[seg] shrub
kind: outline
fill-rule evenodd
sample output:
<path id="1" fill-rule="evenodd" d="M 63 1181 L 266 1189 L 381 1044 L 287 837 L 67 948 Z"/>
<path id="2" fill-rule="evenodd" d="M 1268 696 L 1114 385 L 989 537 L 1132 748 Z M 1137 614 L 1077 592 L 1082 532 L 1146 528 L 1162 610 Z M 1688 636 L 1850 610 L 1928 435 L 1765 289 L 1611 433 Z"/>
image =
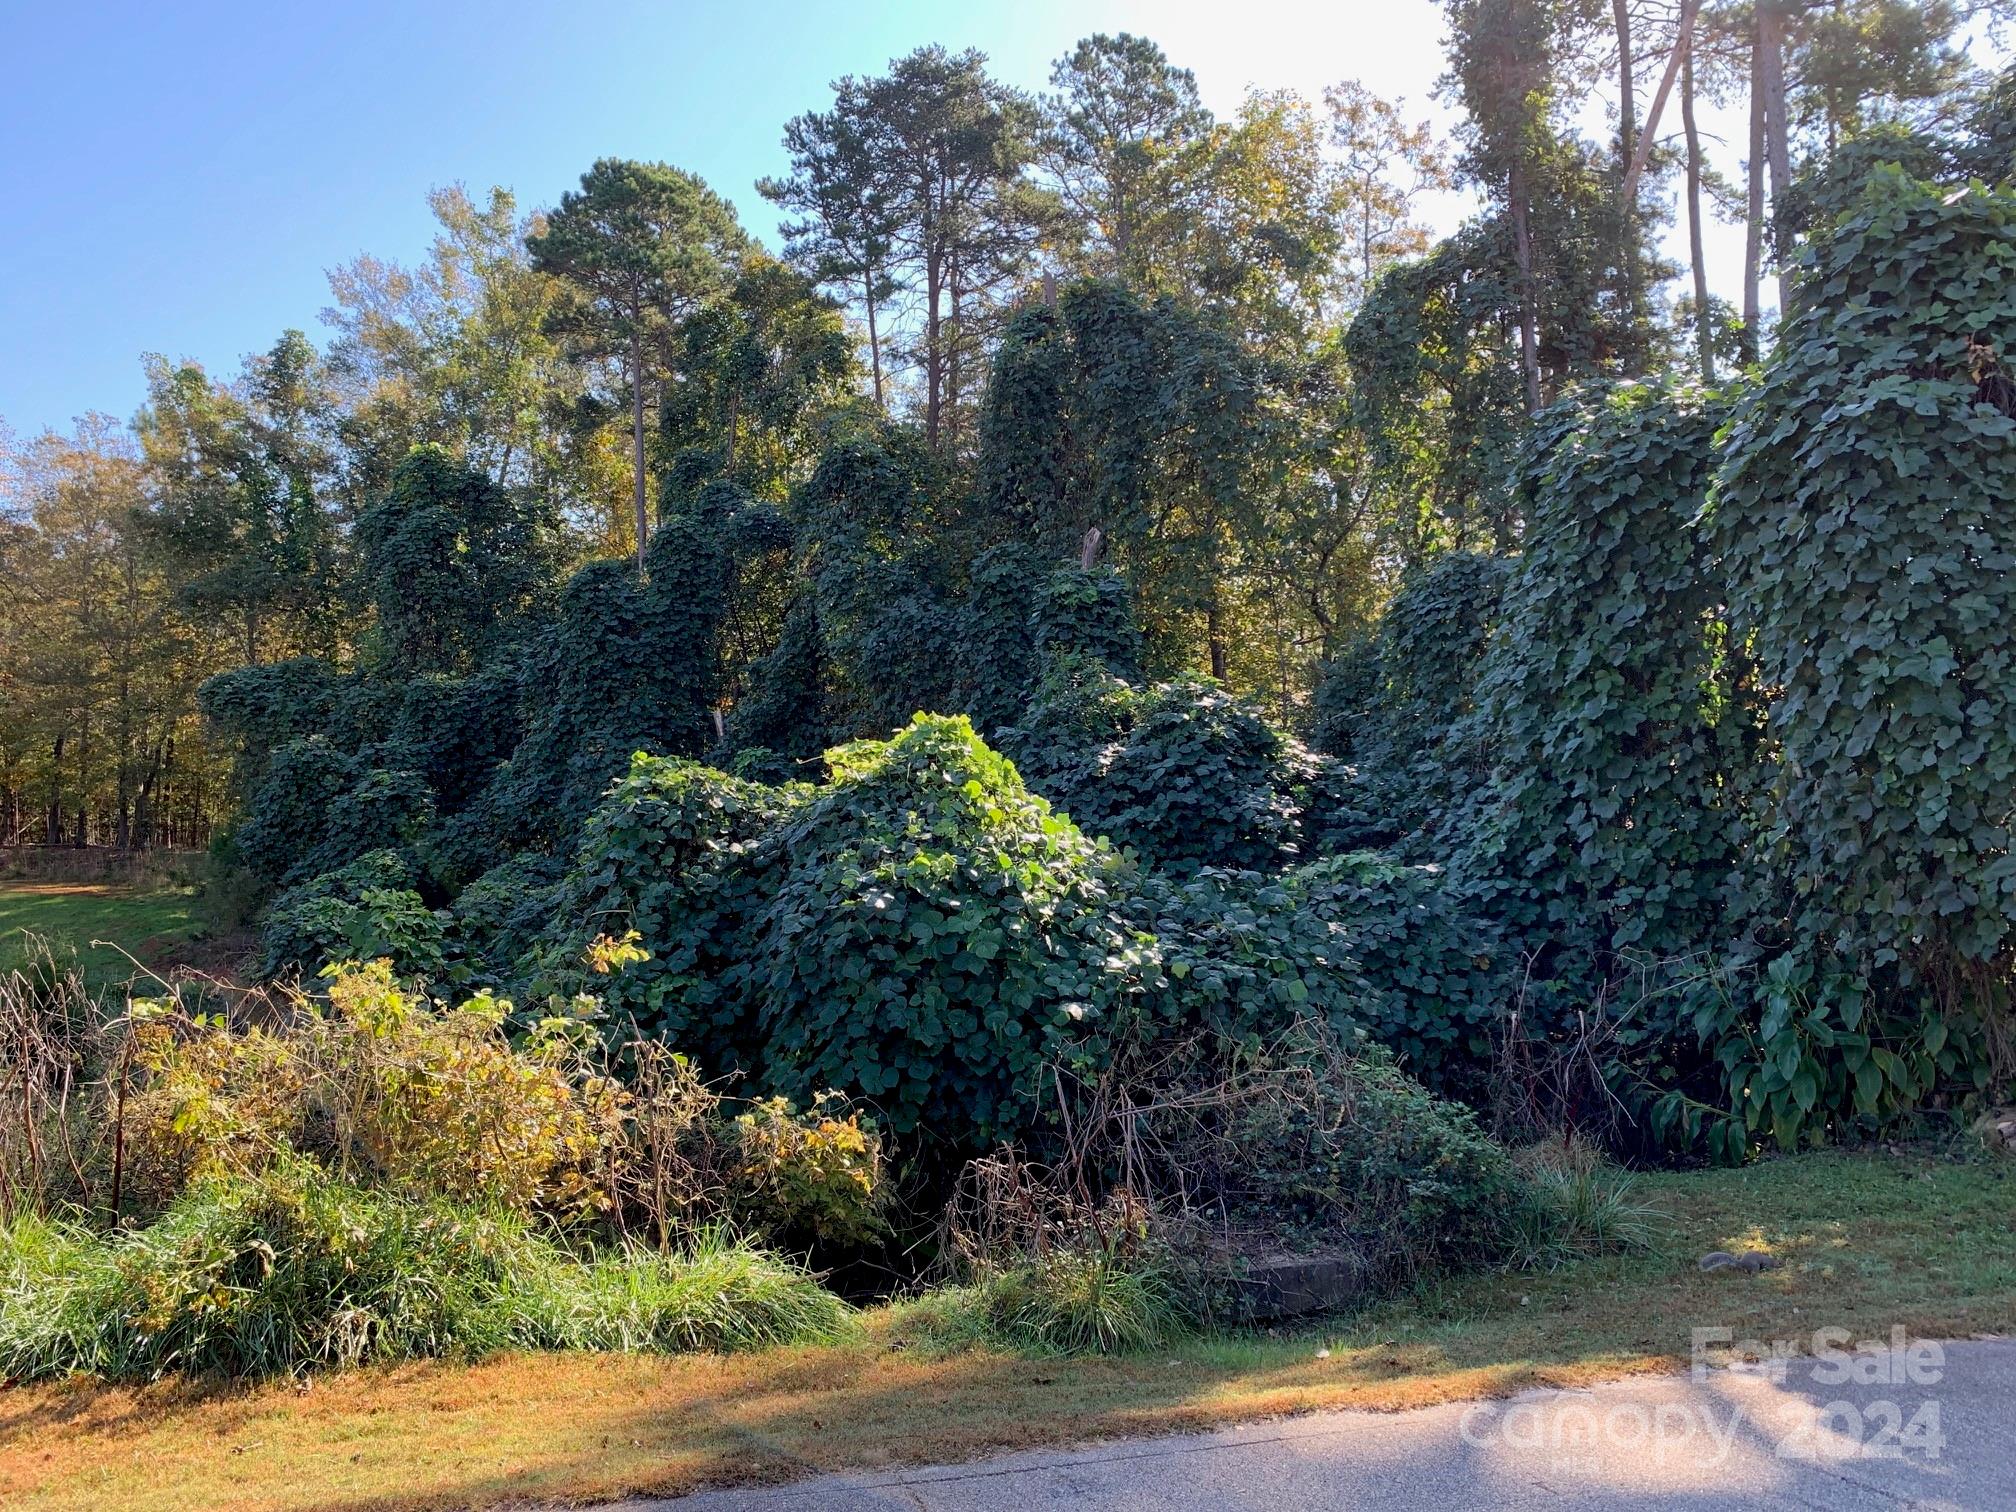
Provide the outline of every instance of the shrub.
<path id="1" fill-rule="evenodd" d="M 1089 659 L 1119 678 L 1138 679 L 1143 658 L 1141 639 L 1127 582 L 1115 572 L 1068 565 L 1054 570 L 1038 584 L 1033 612 L 1035 665 L 1048 669 L 1067 657 Z"/>
<path id="2" fill-rule="evenodd" d="M 373 769 L 318 735 L 289 743 L 274 752 L 262 778 L 247 796 L 244 817 L 234 836 L 239 856 L 257 873 L 284 888 L 345 865 L 372 851 L 409 845 L 434 819 L 433 792 L 416 772 Z"/>
<path id="3" fill-rule="evenodd" d="M 233 1031 L 209 1016 L 190 1021 L 161 1003 L 137 1003 L 132 1053 L 120 1074 L 135 1083 L 122 1108 L 127 1158 L 126 1195 L 146 1207 L 164 1204 L 194 1180 L 256 1174 L 307 1153 L 350 1179 L 433 1198 L 567 1218 L 599 1210 L 605 1204 L 604 1157 L 617 1136 L 625 1104 L 617 1085 L 582 1065 L 566 1037 L 549 1032 L 516 1049 L 501 1032 L 508 1003 L 480 996 L 451 1011 L 438 1011 L 401 988 L 382 960 L 332 973 L 327 1013 L 304 1000 L 283 1028 Z"/>
<path id="4" fill-rule="evenodd" d="M 1378 853 L 1358 852 L 1319 860 L 1286 873 L 1281 881 L 1289 904 L 1308 929 L 1321 928 L 1349 952 L 1358 981 L 1347 1013 L 1376 1039 L 1395 1052 L 1408 1073 L 1441 1093 L 1476 1098 L 1488 1076 L 1495 1041 L 1512 996 L 1511 953 L 1501 932 L 1478 914 L 1440 867 L 1404 865 Z"/>
<path id="5" fill-rule="evenodd" d="M 1127 1172 L 1132 1191 L 1173 1238 L 1220 1253 L 1206 1261 L 1204 1273 L 1236 1271 L 1241 1251 L 1345 1251 L 1356 1256 L 1370 1285 L 1391 1285 L 1414 1274 L 1515 1260 L 1536 1190 L 1464 1106 L 1435 1097 L 1403 1073 L 1385 1048 L 1306 1020 L 1255 1049 L 1205 1036 L 1171 1045 L 1138 1047 L 1099 1082 L 1078 1084 L 1069 1123 L 1078 1133 L 1063 1187 L 1094 1181 L 1102 1168 Z"/>
<path id="6" fill-rule="evenodd" d="M 115 1204 L 151 1211 L 164 1207 L 194 1181 L 262 1170 L 285 1149 L 297 1123 L 308 1072 L 285 1039 L 256 1027 L 241 1035 L 210 1031 L 208 1019 L 182 1034 L 162 1003 L 144 1001 L 135 1005 L 131 1050 L 118 1075 L 139 1081 L 117 1110 L 123 1153 Z"/>
<path id="7" fill-rule="evenodd" d="M 1364 987 L 1344 931 L 1318 912 L 1303 908 L 1292 872 L 1279 877 L 1208 869 L 1177 882 L 1151 875 L 1142 878 L 1126 903 L 1142 932 L 1156 940 L 1159 971 L 1149 982 L 1158 1032 L 1181 1034 L 1203 1029 L 1233 1041 L 1271 1038 L 1286 1024 L 1307 1016 L 1339 1028 L 1356 1021 L 1363 1007 Z"/>
<path id="8" fill-rule="evenodd" d="M 559 905 L 567 868 L 559 859 L 527 851 L 486 870 L 456 896 L 450 909 L 449 947 L 453 962 L 451 973 L 461 983 L 494 986 L 514 979 Z"/>
<path id="9" fill-rule="evenodd" d="M 1837 961 L 1831 970 L 1818 969 L 1811 958 L 1784 952 L 1762 966 L 1724 965 L 1699 973 L 1668 1033 L 1694 1043 L 1707 1060 L 1714 1102 L 1695 1100 L 1683 1086 L 1667 1090 L 1649 1104 L 1649 1125 L 1655 1139 L 1683 1146 L 1705 1144 L 1711 1155 L 1733 1165 L 1767 1140 L 1786 1151 L 1827 1143 L 1850 1131 L 1879 1132 L 1915 1111 L 1941 1086 L 1967 1093 L 1985 1092 L 1990 1084 L 1989 1057 L 1981 1014 L 1939 1011 L 1931 1002 L 1873 992 L 1867 982 Z"/>
<path id="10" fill-rule="evenodd" d="M 1494 927 L 1470 914 L 1439 868 L 1402 865 L 1380 854 L 1360 852 L 1322 859 L 1274 875 L 1206 869 L 1180 881 L 1144 876 L 1128 901 L 1141 929 L 1155 938 L 1160 974 L 1151 980 L 1151 1000 L 1168 1032 L 1208 1029 L 1233 1040 L 1268 1042 L 1300 1019 L 1315 1020 L 1334 1031 L 1363 1030 L 1398 1054 L 1409 1073 L 1445 1092 L 1476 1093 L 1486 1073 L 1510 991 L 1505 945 Z"/>
<path id="11" fill-rule="evenodd" d="M 598 1209 L 607 1200 L 601 1183 L 605 1152 L 622 1111 L 618 1086 L 580 1066 L 564 1034 L 538 1033 L 516 1048 L 500 1033 L 510 1003 L 479 996 L 448 1012 L 435 1012 L 397 987 L 384 960 L 337 973 L 329 986 L 330 1012 L 304 1046 L 316 1061 L 339 1159 L 362 1162 L 381 1184 L 454 1200 L 572 1217 Z"/>
<path id="12" fill-rule="evenodd" d="M 1482 1131 L 1469 1109 L 1434 1097 L 1402 1073 L 1387 1052 L 1374 1045 L 1347 1047 L 1328 1036 L 1302 1034 L 1231 1070 L 1225 1109 L 1196 1129 L 1193 1160 L 1230 1224 L 1249 1231 L 1278 1234 L 1311 1247 L 1346 1246 L 1358 1254 L 1375 1285 L 1420 1272 L 1502 1262 L 1514 1256 L 1519 1215 L 1536 1201 L 1531 1185 L 1514 1170 L 1505 1151 Z"/>
<path id="13" fill-rule="evenodd" d="M 287 890 L 275 899 L 260 926 L 260 977 L 271 980 L 294 971 L 311 975 L 337 960 L 390 959 L 402 976 L 438 978 L 446 964 L 444 917 L 429 909 L 415 889 L 415 869 L 406 852 L 378 849 Z"/>
<path id="14" fill-rule="evenodd" d="M 764 1231 L 778 1235 L 807 1234 L 827 1244 L 861 1245 L 883 1233 L 878 1207 L 886 1193 L 881 1180 L 881 1142 L 874 1125 L 855 1111 L 837 1117 L 830 1097 L 821 1097 L 807 1114 L 799 1114 L 782 1097 L 759 1100 L 734 1119 L 735 1205 Z"/>

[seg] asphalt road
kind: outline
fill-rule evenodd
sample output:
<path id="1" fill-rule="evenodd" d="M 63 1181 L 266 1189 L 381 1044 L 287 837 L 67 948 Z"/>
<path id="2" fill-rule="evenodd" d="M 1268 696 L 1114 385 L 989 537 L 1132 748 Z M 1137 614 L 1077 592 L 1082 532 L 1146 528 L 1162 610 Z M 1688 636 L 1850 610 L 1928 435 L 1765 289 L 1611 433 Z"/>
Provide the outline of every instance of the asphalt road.
<path id="1" fill-rule="evenodd" d="M 1717 1369 L 1399 1413 L 1333 1412 L 1192 1436 L 1116 1442 L 1076 1450 L 1024 1452 L 964 1465 L 823 1478 L 784 1488 L 721 1491 L 627 1506 L 637 1512 L 1008 1512 L 1056 1506 L 1123 1512 L 1327 1512 L 1366 1508 L 1452 1512 L 1456 1509 L 1791 1509 L 1860 1512 L 1864 1509 L 2016 1509 L 2016 1342 L 1997 1340 L 1853 1351 L 1741 1370 Z"/>

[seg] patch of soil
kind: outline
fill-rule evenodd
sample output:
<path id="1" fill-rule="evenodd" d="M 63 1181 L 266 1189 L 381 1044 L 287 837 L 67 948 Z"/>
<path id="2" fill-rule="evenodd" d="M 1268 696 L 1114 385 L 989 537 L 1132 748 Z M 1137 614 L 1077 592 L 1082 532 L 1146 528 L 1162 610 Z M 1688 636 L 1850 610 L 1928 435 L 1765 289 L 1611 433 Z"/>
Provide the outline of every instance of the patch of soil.
<path id="1" fill-rule="evenodd" d="M 95 896 L 113 898 L 133 896 L 138 890 L 129 885 L 71 882 L 51 882 L 10 879 L 0 883 L 8 891 L 31 896 Z"/>
<path id="2" fill-rule="evenodd" d="M 141 942 L 134 953 L 152 969 L 164 972 L 176 969 L 185 969 L 212 979 L 224 986 L 242 988 L 250 987 L 249 975 L 256 947 L 254 937 L 247 931 L 237 930 L 222 934 L 191 938 L 179 936 L 157 936 Z"/>

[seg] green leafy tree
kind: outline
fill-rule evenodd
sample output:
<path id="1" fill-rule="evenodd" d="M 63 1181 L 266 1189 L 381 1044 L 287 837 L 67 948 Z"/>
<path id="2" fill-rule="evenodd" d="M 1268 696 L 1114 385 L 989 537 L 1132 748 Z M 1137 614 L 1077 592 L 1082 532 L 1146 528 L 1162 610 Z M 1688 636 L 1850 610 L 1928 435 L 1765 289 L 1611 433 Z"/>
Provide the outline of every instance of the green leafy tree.
<path id="1" fill-rule="evenodd" d="M 1355 314 L 1342 342 L 1351 372 L 1350 402 L 1365 454 L 1365 489 L 1373 501 L 1379 542 L 1406 567 L 1418 566 L 1439 550 L 1508 550 L 1517 539 L 1519 517 L 1506 482 L 1525 419 L 1517 336 L 1522 310 L 1503 220 L 1472 222 L 1420 260 L 1389 268 Z"/>
<path id="2" fill-rule="evenodd" d="M 503 486 L 536 490 L 562 510 L 592 505 L 598 479 L 582 470 L 565 421 L 583 396 L 583 371 L 563 350 L 547 324 L 568 291 L 561 279 L 533 268 L 525 239 L 539 230 L 544 218 L 521 213 L 510 191 L 494 187 L 480 204 L 459 185 L 431 192 L 428 202 L 439 228 L 425 258 L 412 269 L 368 255 L 330 272 L 332 304 L 323 318 L 338 333 L 329 351 L 330 371 L 342 394 L 341 435 L 347 455 L 348 491 L 364 502 L 381 495 L 400 461 L 414 445 L 437 444 Z"/>
<path id="3" fill-rule="evenodd" d="M 193 717 L 196 682 L 231 655 L 230 637 L 207 630 L 179 601 L 167 565 L 143 522 L 148 477 L 131 435 L 104 415 L 91 415 L 66 436 L 50 432 L 15 445 L 0 435 L 0 598 L 0 843 L 147 845 L 201 842 L 222 783 Z"/>
<path id="4" fill-rule="evenodd" d="M 1385 99 L 1357 80 L 1346 80 L 1324 90 L 1331 145 L 1335 150 L 1344 256 L 1336 270 L 1346 308 L 1356 310 L 1386 267 L 1425 255 L 1433 240 L 1427 228 L 1415 218 L 1415 202 L 1421 195 L 1453 188 L 1453 175 L 1442 146 L 1427 121 L 1408 124 L 1398 102 Z"/>
<path id="5" fill-rule="evenodd" d="M 1323 322 L 1323 298 L 1341 240 L 1339 189 L 1325 157 L 1322 125 L 1308 102 L 1293 92 L 1252 90 L 1231 122 L 1216 133 L 1204 173 L 1203 200 L 1196 228 L 1181 252 L 1188 292 L 1206 308 L 1216 310 L 1243 340 L 1276 353 L 1302 355 L 1319 336 Z"/>
<path id="6" fill-rule="evenodd" d="M 967 406 L 984 372 L 987 345 L 1051 215 L 1051 201 L 1027 179 L 1037 125 L 1036 109 L 1027 98 L 987 75 L 985 55 L 931 46 L 894 61 L 887 75 L 869 80 L 846 79 L 837 86 L 835 133 L 870 176 L 855 199 L 874 208 L 889 236 L 888 274 L 916 312 L 907 329 L 897 332 L 891 348 L 915 371 L 919 414 L 928 445 L 948 455 L 960 450 Z"/>
<path id="7" fill-rule="evenodd" d="M 796 116 L 785 127 L 784 145 L 792 163 L 789 176 L 758 181 L 759 193 L 798 218 L 781 225 L 786 259 L 818 287 L 838 290 L 849 304 L 858 303 L 865 319 L 873 398 L 878 408 L 887 409 L 885 389 L 886 308 L 903 287 L 895 272 L 898 226 L 889 185 L 877 169 L 874 126 L 861 80 L 847 79 L 836 85 L 835 109 Z"/>
<path id="8" fill-rule="evenodd" d="M 1124 279 L 1138 287 L 1155 287 L 1173 276 L 1172 254 L 1198 210 L 1198 193 L 1215 122 L 1202 105 L 1191 71 L 1174 67 L 1152 40 L 1124 33 L 1087 36 L 1053 66 L 1050 80 L 1054 93 L 1044 97 L 1040 165 L 1064 206 L 1059 239 L 1072 265 L 1082 272 Z"/>
<path id="9" fill-rule="evenodd" d="M 822 424 L 846 407 L 859 370 L 840 315 L 797 271 L 760 253 L 751 252 L 725 295 L 682 321 L 672 349 L 670 382 L 661 407 L 661 433 L 670 454 L 697 450 L 715 460 L 722 473 L 761 498 L 781 498 L 821 432 Z"/>
<path id="10" fill-rule="evenodd" d="M 661 354 L 678 322 L 725 293 L 750 245 L 731 208 L 696 176 L 662 164 L 606 159 L 598 161 L 527 241 L 534 269 L 563 278 L 580 292 L 579 300 L 556 311 L 550 323 L 586 357 L 619 359 L 630 395 L 635 549 L 641 568 L 648 541 L 645 410 L 647 381 L 662 371 Z"/>
<path id="11" fill-rule="evenodd" d="M 289 331 L 266 355 L 250 360 L 237 386 L 217 386 L 193 363 L 172 367 L 156 357 L 148 365 L 149 399 L 137 422 L 150 477 L 149 526 L 174 564 L 184 600 L 194 610 L 233 617 L 240 627 L 244 661 L 255 664 L 274 651 L 311 650 L 327 654 L 342 643 L 344 629 L 338 601 L 342 543 L 329 493 L 333 470 L 333 400 L 321 362 L 301 332 Z"/>

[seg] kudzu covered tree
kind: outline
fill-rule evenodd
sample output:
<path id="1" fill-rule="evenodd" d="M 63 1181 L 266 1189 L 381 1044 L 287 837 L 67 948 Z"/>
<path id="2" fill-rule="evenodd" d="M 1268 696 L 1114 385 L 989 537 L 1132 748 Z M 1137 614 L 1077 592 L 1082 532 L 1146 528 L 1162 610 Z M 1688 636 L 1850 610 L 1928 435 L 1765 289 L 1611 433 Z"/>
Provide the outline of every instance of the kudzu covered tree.
<path id="1" fill-rule="evenodd" d="M 1783 905 L 1796 937 L 1951 1005 L 2008 1004 L 2016 931 L 2016 511 L 2016 197 L 2009 190 L 1951 189 L 1880 167 L 1822 191 L 1820 222 L 1803 253 L 1796 314 L 1759 383 L 1738 401 L 1715 494 L 1735 633 L 1750 644 L 1772 698 L 1768 728 L 1783 757 L 1762 831 L 1788 893 Z"/>
<path id="2" fill-rule="evenodd" d="M 1737 682 L 1742 660 L 1723 634 L 1721 597 L 1708 541 L 1699 526 L 1723 404 L 1687 387 L 1628 385 L 1596 388 L 1541 415 L 1514 481 L 1528 525 L 1478 683 L 1480 738 L 1494 765 L 1457 864 L 1536 936 L 1588 952 L 1598 975 L 1616 971 L 1620 952 L 1672 956 L 1718 940 L 1721 890 L 1740 849 L 1742 780 L 1753 753 L 1748 708 Z"/>

